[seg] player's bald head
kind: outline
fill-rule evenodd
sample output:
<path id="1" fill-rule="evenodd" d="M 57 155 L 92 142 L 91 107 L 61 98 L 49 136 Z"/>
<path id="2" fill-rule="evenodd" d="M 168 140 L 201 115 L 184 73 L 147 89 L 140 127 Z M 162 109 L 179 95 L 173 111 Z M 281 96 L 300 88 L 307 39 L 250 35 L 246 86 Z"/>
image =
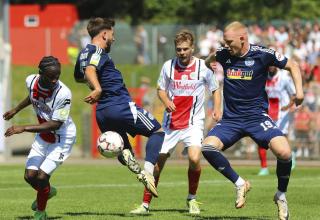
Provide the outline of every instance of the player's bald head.
<path id="1" fill-rule="evenodd" d="M 238 21 L 235 21 L 231 23 L 226 26 L 224 30 L 225 33 L 237 34 L 242 35 L 246 35 L 247 33 L 247 27 L 242 23 Z"/>

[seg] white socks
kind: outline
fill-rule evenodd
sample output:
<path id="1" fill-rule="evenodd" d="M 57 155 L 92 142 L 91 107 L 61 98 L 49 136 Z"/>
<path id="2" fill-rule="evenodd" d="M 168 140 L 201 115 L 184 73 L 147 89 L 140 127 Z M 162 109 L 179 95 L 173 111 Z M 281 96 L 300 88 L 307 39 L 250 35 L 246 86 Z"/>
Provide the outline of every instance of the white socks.
<path id="1" fill-rule="evenodd" d="M 244 185 L 245 183 L 244 179 L 242 179 L 239 175 L 239 177 L 235 183 L 236 187 L 239 187 Z"/>
<path id="2" fill-rule="evenodd" d="M 145 161 L 144 166 L 144 170 L 153 176 L 154 168 L 154 166 L 151 162 Z"/>
<path id="3" fill-rule="evenodd" d="M 278 190 L 276 194 L 277 198 L 279 198 L 279 200 L 287 201 L 286 200 L 286 198 L 285 193 Z"/>

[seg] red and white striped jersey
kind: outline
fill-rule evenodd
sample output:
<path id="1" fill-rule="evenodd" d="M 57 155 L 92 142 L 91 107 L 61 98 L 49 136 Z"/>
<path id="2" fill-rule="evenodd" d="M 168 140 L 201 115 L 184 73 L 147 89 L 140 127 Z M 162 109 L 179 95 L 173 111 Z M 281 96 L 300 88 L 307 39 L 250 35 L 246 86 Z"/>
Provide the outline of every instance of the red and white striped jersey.
<path id="1" fill-rule="evenodd" d="M 176 58 L 166 61 L 163 66 L 158 81 L 158 85 L 159 89 L 167 91 L 168 96 L 172 100 L 176 107 L 176 111 L 169 113 L 164 111 L 163 127 L 175 130 L 186 128 L 192 125 L 195 125 L 203 127 L 205 115 L 204 107 L 205 95 L 205 88 L 207 87 L 210 93 L 216 90 L 219 86 L 214 73 L 206 67 L 204 60 L 193 57 L 191 62 L 187 67 L 180 64 L 178 59 Z"/>
<path id="2" fill-rule="evenodd" d="M 283 70 L 278 70 L 278 71 L 275 76 L 268 78 L 267 82 L 266 83 L 266 91 L 268 95 L 269 105 L 269 107 L 268 112 L 270 117 L 275 121 L 279 120 L 283 118 L 287 115 L 289 110 L 285 111 L 281 111 L 281 108 L 289 104 L 291 96 L 295 95 L 295 87 L 292 80 L 287 71 Z"/>
<path id="3" fill-rule="evenodd" d="M 68 87 L 59 80 L 57 84 L 53 90 L 48 90 L 41 87 L 39 83 L 39 79 L 40 75 L 33 74 L 26 78 L 26 85 L 29 92 L 29 97 L 38 119 L 39 123 L 43 123 L 50 120 L 64 122 L 58 130 L 46 133 L 40 133 L 39 136 L 45 141 L 49 143 L 54 143 L 59 142 L 61 138 L 70 138 L 76 136 L 76 128 L 69 114 L 71 105 L 71 92 Z"/>

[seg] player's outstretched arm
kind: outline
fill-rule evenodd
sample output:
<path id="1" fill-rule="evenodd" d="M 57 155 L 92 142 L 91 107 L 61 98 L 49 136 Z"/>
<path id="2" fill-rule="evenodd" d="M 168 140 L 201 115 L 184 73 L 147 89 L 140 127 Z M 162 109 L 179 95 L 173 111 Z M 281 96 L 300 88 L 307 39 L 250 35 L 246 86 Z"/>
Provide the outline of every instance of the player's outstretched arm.
<path id="1" fill-rule="evenodd" d="M 25 132 L 30 132 L 34 133 L 47 132 L 58 130 L 63 123 L 64 122 L 50 120 L 52 121 L 45 122 L 41 124 L 31 125 L 14 125 L 7 129 L 6 133 L 5 131 L 5 136 L 8 137 L 14 134 L 17 134 Z"/>
<path id="2" fill-rule="evenodd" d="M 217 122 L 218 121 L 222 118 L 222 114 L 221 101 L 221 91 L 219 87 L 218 89 L 212 92 L 213 104 L 214 104 L 213 109 L 212 115 L 213 119 Z"/>
<path id="3" fill-rule="evenodd" d="M 215 53 L 213 53 L 209 55 L 205 60 L 205 64 L 207 67 L 208 68 L 213 71 L 215 71 L 215 68 L 212 67 L 212 64 L 214 64 L 216 60 L 216 56 Z"/>
<path id="4" fill-rule="evenodd" d="M 102 90 L 97 76 L 96 67 L 92 66 L 87 66 L 85 71 L 85 75 L 90 88 L 92 89 L 91 93 L 86 97 L 84 99 L 85 102 L 91 104 L 92 104 L 96 103 L 99 99 L 101 95 Z"/>
<path id="5" fill-rule="evenodd" d="M 302 78 L 299 66 L 294 60 L 290 59 L 288 59 L 285 69 L 289 71 L 291 73 L 293 80 L 295 86 L 296 92 L 295 102 L 296 106 L 301 105 L 303 101 L 304 97 L 303 89 L 302 84 Z"/>
<path id="6" fill-rule="evenodd" d="M 176 110 L 176 106 L 175 105 L 169 98 L 166 91 L 164 90 L 160 90 L 162 89 L 158 88 L 157 91 L 158 96 L 160 100 L 163 104 L 167 112 L 172 112 Z"/>
<path id="7" fill-rule="evenodd" d="M 3 118 L 5 120 L 9 120 L 16 114 L 20 111 L 26 107 L 31 104 L 31 102 L 29 96 L 28 96 L 23 100 L 14 108 L 4 113 Z"/>

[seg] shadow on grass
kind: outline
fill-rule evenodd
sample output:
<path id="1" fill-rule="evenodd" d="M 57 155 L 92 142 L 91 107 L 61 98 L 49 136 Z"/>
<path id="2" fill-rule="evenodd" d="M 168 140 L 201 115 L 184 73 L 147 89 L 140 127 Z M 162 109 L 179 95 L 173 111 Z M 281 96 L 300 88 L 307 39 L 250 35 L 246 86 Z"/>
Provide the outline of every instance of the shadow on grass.
<path id="1" fill-rule="evenodd" d="M 35 218 L 32 216 L 19 216 L 14 219 L 18 220 L 32 220 Z M 62 219 L 62 217 L 60 216 L 51 216 L 46 219 L 51 220 Z"/>
<path id="2" fill-rule="evenodd" d="M 134 214 L 127 213 L 105 212 L 107 213 L 95 212 L 67 212 L 62 214 L 65 214 L 63 215 L 76 216 L 110 216 L 127 217 L 132 217 L 133 215 Z M 152 214 L 150 214 L 145 214 L 142 216 L 148 216 Z"/>
<path id="3" fill-rule="evenodd" d="M 241 216 L 236 217 L 232 216 L 197 216 L 193 219 L 196 220 L 269 220 L 273 218 L 266 216 L 253 217 Z"/>
<path id="4" fill-rule="evenodd" d="M 184 213 L 188 213 L 188 210 L 186 209 L 179 209 L 171 208 L 173 209 L 168 208 L 170 209 L 152 209 L 151 212 L 173 212 Z"/>
<path id="5" fill-rule="evenodd" d="M 186 209 L 152 209 L 151 213 L 138 215 L 134 214 L 126 213 L 108 212 L 104 213 L 98 212 L 69 212 L 63 213 L 63 214 L 71 216 L 116 216 L 126 218 L 126 217 L 139 216 L 150 216 L 154 215 L 152 213 L 161 212 L 165 213 L 166 212 L 170 213 L 171 212 L 175 212 L 180 213 L 185 216 L 190 218 L 190 217 L 194 219 L 195 220 L 271 220 L 272 218 L 268 216 L 251 217 L 247 216 L 236 216 L 238 217 L 232 216 L 202 216 L 190 215 Z M 31 218 L 25 218 L 28 219 L 33 219 Z M 54 218 L 48 218 L 51 219 L 56 219 Z"/>

